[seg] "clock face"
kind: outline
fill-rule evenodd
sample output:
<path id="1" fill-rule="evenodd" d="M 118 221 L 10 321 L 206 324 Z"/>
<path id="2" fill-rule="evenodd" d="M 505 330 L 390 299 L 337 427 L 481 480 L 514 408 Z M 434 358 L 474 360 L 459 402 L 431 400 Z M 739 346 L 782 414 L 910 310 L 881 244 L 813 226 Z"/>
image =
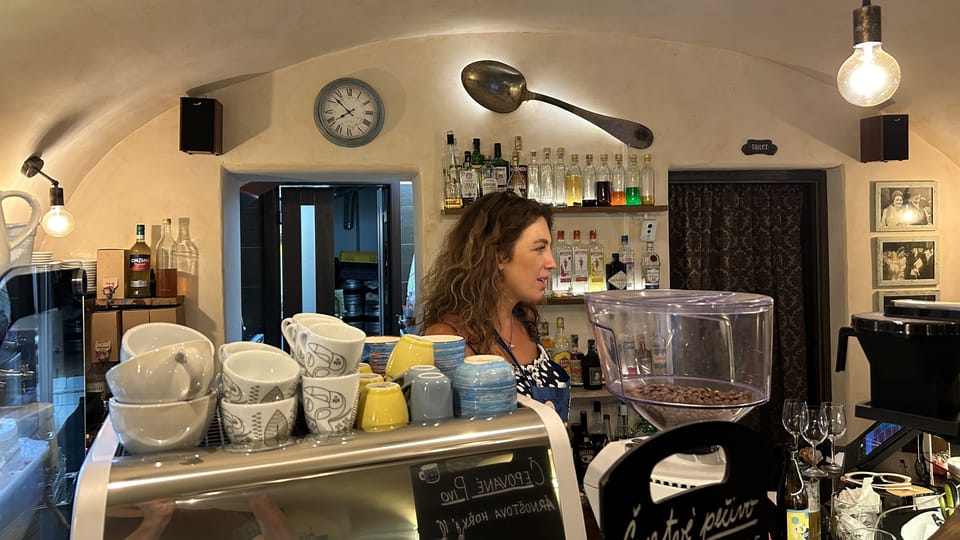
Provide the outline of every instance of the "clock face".
<path id="1" fill-rule="evenodd" d="M 333 81 L 324 87 L 317 96 L 314 107 L 314 117 L 320 131 L 330 141 L 342 146 L 355 147 L 369 143 L 378 135 L 383 123 L 383 104 L 378 94 L 368 85 L 361 80 L 345 78 Z"/>

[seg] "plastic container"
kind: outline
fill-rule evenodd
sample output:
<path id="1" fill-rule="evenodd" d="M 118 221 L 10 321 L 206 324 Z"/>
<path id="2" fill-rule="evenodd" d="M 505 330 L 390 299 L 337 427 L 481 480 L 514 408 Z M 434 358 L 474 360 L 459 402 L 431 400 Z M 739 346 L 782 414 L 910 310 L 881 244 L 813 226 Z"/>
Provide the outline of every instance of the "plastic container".
<path id="1" fill-rule="evenodd" d="M 656 290 L 599 292 L 586 294 L 588 317 L 595 335 L 607 388 L 610 392 L 631 405 L 646 419 L 661 430 L 700 420 L 735 420 L 769 399 L 773 328 L 773 301 L 771 297 L 751 293 L 660 289 Z"/>

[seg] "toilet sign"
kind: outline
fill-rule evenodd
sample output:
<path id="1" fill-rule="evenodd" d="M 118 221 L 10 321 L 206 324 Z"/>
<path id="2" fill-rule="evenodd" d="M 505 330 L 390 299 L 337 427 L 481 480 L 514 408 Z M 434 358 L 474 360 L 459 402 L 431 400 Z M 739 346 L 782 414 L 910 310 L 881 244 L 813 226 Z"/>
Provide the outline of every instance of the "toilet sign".
<path id="1" fill-rule="evenodd" d="M 762 442 L 758 433 L 732 422 L 709 421 L 690 424 L 659 433 L 647 439 L 622 457 L 600 480 L 600 524 L 603 538 L 631 540 L 695 540 L 726 539 L 767 540 L 775 509 L 766 495 L 767 466 L 757 449 Z M 650 493 L 650 479 L 653 468 L 663 459 L 674 454 L 716 444 L 723 448 L 727 463 L 727 471 L 722 483 L 693 488 L 654 503 Z"/>

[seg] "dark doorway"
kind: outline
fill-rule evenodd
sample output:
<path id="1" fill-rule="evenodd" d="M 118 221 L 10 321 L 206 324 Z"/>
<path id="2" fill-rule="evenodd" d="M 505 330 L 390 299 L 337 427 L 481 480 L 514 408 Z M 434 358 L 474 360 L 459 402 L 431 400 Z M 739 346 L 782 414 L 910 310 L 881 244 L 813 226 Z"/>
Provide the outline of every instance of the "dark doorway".
<path id="1" fill-rule="evenodd" d="M 671 171 L 669 175 L 669 208 L 670 282 L 671 288 L 755 292 L 774 298 L 774 339 L 770 401 L 740 421 L 770 437 L 770 447 L 777 446 L 788 437 L 781 424 L 781 409 L 784 398 L 803 399 L 814 405 L 831 399 L 831 369 L 829 326 L 828 239 L 826 207 L 826 172 L 821 170 Z"/>
<path id="2" fill-rule="evenodd" d="M 312 312 L 336 315 L 370 335 L 396 334 L 405 292 L 407 250 L 411 259 L 413 247 L 401 238 L 412 235 L 412 231 L 402 234 L 401 229 L 409 229 L 411 225 L 401 226 L 401 194 L 412 190 L 408 181 L 376 184 L 335 184 L 313 185 L 274 182 L 245 184 L 241 189 L 241 305 L 244 328 L 242 337 L 281 346 L 280 320 L 300 312 Z M 247 252 L 249 247 L 258 242 L 263 247 Z"/>

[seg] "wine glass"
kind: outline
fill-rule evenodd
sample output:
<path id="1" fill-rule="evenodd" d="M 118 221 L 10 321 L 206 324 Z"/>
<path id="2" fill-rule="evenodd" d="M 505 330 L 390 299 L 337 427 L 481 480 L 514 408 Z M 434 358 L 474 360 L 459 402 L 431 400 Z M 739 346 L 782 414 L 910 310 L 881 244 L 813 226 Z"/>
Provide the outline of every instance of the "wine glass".
<path id="1" fill-rule="evenodd" d="M 802 409 L 801 432 L 803 437 L 812 447 L 811 456 L 815 463 L 802 472 L 808 477 L 821 478 L 826 477 L 827 473 L 817 467 L 816 458 L 817 446 L 825 441 L 828 433 L 827 416 L 825 409 L 822 407 L 811 407 Z"/>
<path id="2" fill-rule="evenodd" d="M 782 416 L 782 424 L 787 432 L 793 436 L 794 448 L 798 450 L 798 439 L 802 428 L 801 419 L 801 411 L 807 407 L 804 401 L 793 399 L 785 399 L 783 403 Z"/>
<path id="3" fill-rule="evenodd" d="M 835 441 L 846 432 L 847 424 L 845 414 L 845 409 L 843 403 L 837 402 L 824 402 L 822 406 L 826 414 L 827 422 L 827 437 L 830 442 L 830 461 L 821 468 L 831 473 L 838 473 L 842 472 L 842 467 L 835 462 Z"/>

